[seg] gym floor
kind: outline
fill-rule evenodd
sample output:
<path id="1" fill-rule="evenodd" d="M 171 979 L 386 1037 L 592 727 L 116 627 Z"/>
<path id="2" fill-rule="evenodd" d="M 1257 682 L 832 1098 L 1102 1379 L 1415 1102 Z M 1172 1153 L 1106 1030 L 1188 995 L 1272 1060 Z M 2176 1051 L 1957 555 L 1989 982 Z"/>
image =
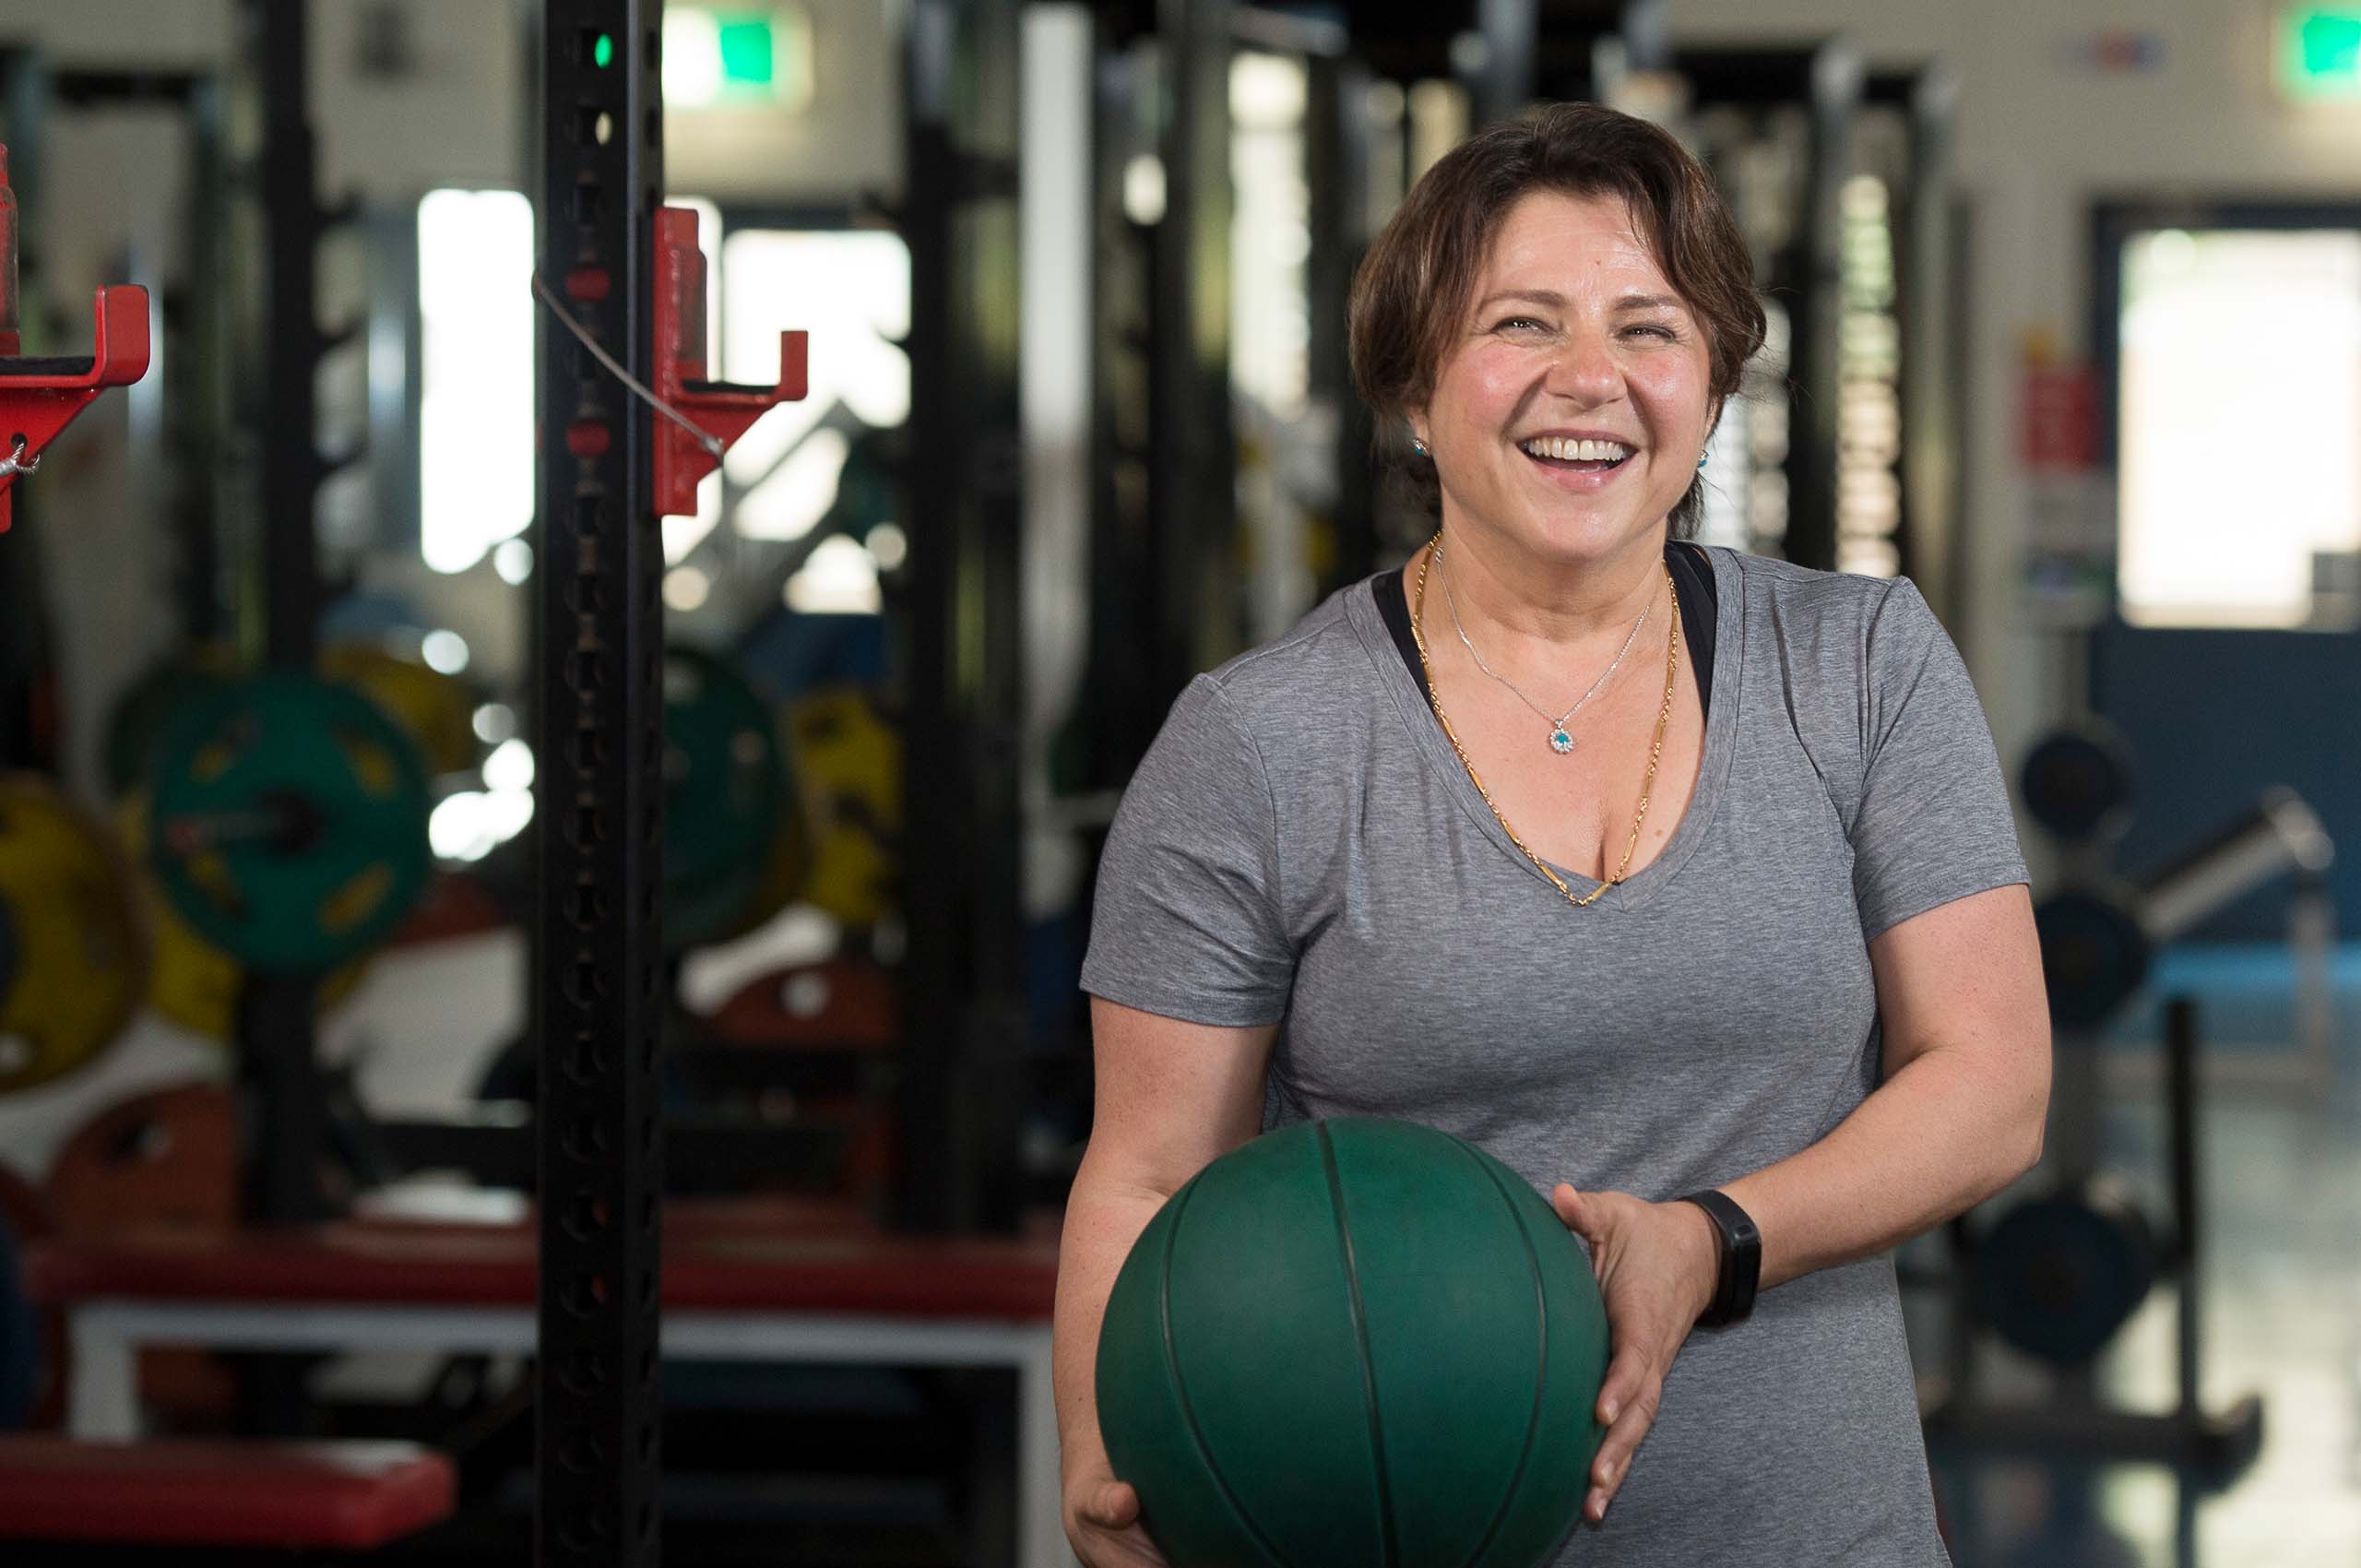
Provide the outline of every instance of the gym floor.
<path id="1" fill-rule="evenodd" d="M 2206 1235 L 2202 1271 L 2204 1404 L 2216 1411 L 2249 1393 L 2264 1400 L 2264 1443 L 2256 1464 L 2225 1490 L 2156 1466 L 1947 1461 L 1938 1474 L 1961 1568 L 2317 1568 L 2361 1562 L 2361 944 L 2346 944 L 2334 966 L 2339 1048 L 2331 1063 L 2304 1063 L 2284 1042 L 2284 960 L 2235 948 L 2175 953 L 2159 969 L 2158 980 L 2200 998 L 2208 1028 L 2200 1108 Z M 2153 1008 L 2136 1012 L 2104 1047 L 2102 1163 L 2153 1215 L 2166 1208 L 2163 1087 Z M 2130 1408 L 2162 1410 L 2173 1402 L 2177 1304 L 2160 1290 L 2129 1324 L 2098 1370 L 2105 1395 Z M 2038 1398 L 2040 1376 L 2023 1363 L 1992 1369 L 1994 1383 Z"/>

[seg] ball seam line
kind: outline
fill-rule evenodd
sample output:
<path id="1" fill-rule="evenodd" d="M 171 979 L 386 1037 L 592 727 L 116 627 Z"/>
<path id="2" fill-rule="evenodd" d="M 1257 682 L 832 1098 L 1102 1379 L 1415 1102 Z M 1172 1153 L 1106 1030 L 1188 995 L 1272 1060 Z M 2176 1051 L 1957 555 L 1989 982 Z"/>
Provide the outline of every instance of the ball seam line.
<path id="1" fill-rule="evenodd" d="M 1209 1479 L 1240 1526 L 1277 1568 L 1295 1568 L 1246 1511 L 1217 1463 L 1196 1417 L 1180 1365 L 1172 1322 L 1171 1295 L 1174 1253 L 1188 1204 L 1197 1189 L 1198 1180 L 1193 1178 L 1176 1198 L 1172 1222 L 1167 1230 L 1159 1282 L 1159 1328 L 1169 1378 L 1186 1430 Z"/>
<path id="2" fill-rule="evenodd" d="M 1371 1445 L 1383 1568 L 1399 1568 L 1399 1550 L 1369 1327 L 1338 1162 L 1328 1122 L 1316 1123 L 1348 1289 L 1348 1300 L 1362 1372 Z"/>
<path id="3" fill-rule="evenodd" d="M 1549 1359 L 1549 1328 L 1547 1291 L 1536 1250 L 1514 1198 L 1497 1170 L 1465 1142 L 1454 1138 L 1454 1143 L 1468 1156 L 1501 1197 L 1509 1212 L 1510 1222 L 1524 1247 L 1534 1284 L 1538 1336 L 1534 1397 L 1525 1437 L 1515 1466 L 1494 1518 L 1463 1568 L 1471 1568 L 1482 1562 L 1509 1516 L 1520 1491 L 1536 1443 L 1544 1413 Z"/>

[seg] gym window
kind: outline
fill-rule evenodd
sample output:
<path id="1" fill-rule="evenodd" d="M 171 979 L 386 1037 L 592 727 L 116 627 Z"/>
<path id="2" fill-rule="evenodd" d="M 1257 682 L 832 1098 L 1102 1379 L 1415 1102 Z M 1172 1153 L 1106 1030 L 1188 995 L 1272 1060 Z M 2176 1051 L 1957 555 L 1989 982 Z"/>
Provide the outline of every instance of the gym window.
<path id="1" fill-rule="evenodd" d="M 2217 226 L 2181 225 L 2101 213 L 2101 287 L 2112 281 L 2114 344 L 2112 430 L 2118 483 L 2118 576 L 2120 614 L 2132 626 L 2342 630 L 2361 623 L 2361 462 L 2353 441 L 2361 425 L 2361 223 L 2324 215 L 2271 214 L 2248 223 L 2216 211 Z"/>
<path id="2" fill-rule="evenodd" d="M 498 544 L 525 531 L 536 508 L 533 386 L 534 327 L 530 284 L 535 231 L 530 202 L 518 191 L 440 189 L 422 197 L 417 217 L 420 328 L 419 488 L 421 552 L 428 566 L 445 573 L 465 572 Z"/>

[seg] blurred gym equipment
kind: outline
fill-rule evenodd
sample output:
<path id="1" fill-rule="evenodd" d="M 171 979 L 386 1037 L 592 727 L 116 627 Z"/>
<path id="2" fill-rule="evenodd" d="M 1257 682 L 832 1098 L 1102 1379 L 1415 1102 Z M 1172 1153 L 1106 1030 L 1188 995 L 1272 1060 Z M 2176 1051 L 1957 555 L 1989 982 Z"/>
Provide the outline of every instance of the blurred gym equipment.
<path id="1" fill-rule="evenodd" d="M 0 1095 L 41 1085 L 83 1067 L 116 1038 L 148 991 L 149 940 L 128 865 L 102 824 L 69 802 L 55 787 L 30 774 L 0 775 Z"/>

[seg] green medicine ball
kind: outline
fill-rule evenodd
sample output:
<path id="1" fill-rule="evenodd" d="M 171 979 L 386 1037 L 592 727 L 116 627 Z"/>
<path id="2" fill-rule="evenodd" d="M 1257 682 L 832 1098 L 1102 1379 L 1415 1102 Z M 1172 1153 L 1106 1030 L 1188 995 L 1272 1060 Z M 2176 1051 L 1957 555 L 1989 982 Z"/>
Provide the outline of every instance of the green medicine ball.
<path id="1" fill-rule="evenodd" d="M 1588 1260 L 1548 1203 L 1513 1171 L 1465 1141 L 1427 1127 L 1381 1119 L 1341 1119 L 1272 1131 L 1214 1161 L 1165 1205 L 1136 1241 L 1112 1289 L 1101 1332 L 1096 1383 L 1100 1426 L 1114 1473 L 1139 1491 L 1143 1527 L 1178 1568 L 1530 1568 L 1574 1528 L 1602 1431 L 1593 1417 L 1609 1351 L 1605 1312 Z"/>

